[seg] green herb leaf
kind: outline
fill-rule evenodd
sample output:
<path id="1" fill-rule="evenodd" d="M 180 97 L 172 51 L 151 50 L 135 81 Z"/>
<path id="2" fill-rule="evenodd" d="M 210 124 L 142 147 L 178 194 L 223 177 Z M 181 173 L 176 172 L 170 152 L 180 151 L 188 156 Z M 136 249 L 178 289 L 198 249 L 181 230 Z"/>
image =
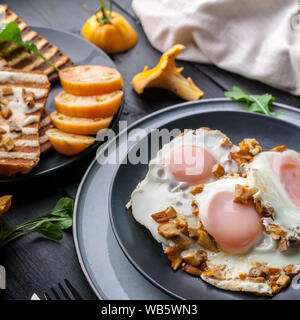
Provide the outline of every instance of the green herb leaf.
<path id="1" fill-rule="evenodd" d="M 55 224 L 45 220 L 46 221 L 41 221 L 39 222 L 34 226 L 27 231 L 33 232 L 37 232 L 53 240 L 61 240 L 63 237 L 62 231 L 61 231 L 60 227 Z"/>
<path id="2" fill-rule="evenodd" d="M 67 215 L 63 217 L 55 216 L 53 216 L 47 219 L 47 221 L 49 221 L 55 224 L 61 228 L 62 230 L 70 228 L 72 225 L 72 217 L 71 217 Z"/>
<path id="3" fill-rule="evenodd" d="M 53 210 L 50 214 L 50 215 L 55 216 L 65 217 L 66 216 L 72 217 L 73 213 L 74 205 L 74 201 L 70 198 L 68 198 L 64 197 L 59 200 Z"/>
<path id="4" fill-rule="evenodd" d="M 54 208 L 52 212 L 33 218 L 29 219 L 25 222 L 21 224 L 14 229 L 11 229 L 2 219 L 2 224 L 0 227 L 0 247 L 8 243 L 29 233 L 37 232 L 51 239 L 56 240 L 61 240 L 63 236 L 62 230 L 69 229 L 72 225 L 72 220 L 74 204 L 73 200 L 69 198 L 61 198 L 57 203 Z"/>
<path id="5" fill-rule="evenodd" d="M 39 52 L 35 44 L 32 43 L 28 41 L 21 42 L 18 42 L 18 44 L 19 44 L 31 51 L 37 55 L 41 58 L 57 72 L 61 71 L 46 58 Z"/>
<path id="6" fill-rule="evenodd" d="M 11 22 L 7 23 L 1 23 L 0 26 L 0 39 L 4 41 L 18 42 L 23 40 L 22 39 L 21 32 L 18 26 L 15 22 Z"/>
<path id="7" fill-rule="evenodd" d="M 62 230 L 64 230 L 70 228 L 72 225 L 72 218 L 68 217 L 64 217 L 66 218 L 58 218 L 54 219 L 52 218 L 48 220 L 50 221 L 56 225 Z"/>
<path id="8" fill-rule="evenodd" d="M 32 43 L 28 41 L 23 41 L 22 38 L 21 32 L 18 26 L 15 22 L 11 22 L 7 23 L 1 23 L 0 26 L 0 40 L 5 41 L 13 42 L 18 44 L 31 51 L 37 55 L 41 58 L 58 72 L 59 72 L 59 69 L 55 66 L 46 58 L 39 52 L 35 44 Z"/>
<path id="9" fill-rule="evenodd" d="M 283 114 L 282 112 L 278 113 L 272 113 L 271 110 L 271 105 L 275 100 L 275 99 L 272 95 L 268 94 L 258 95 L 252 95 L 247 93 L 247 92 L 240 88 L 236 86 L 234 86 L 231 91 L 225 92 L 226 96 L 233 100 L 246 102 L 247 104 L 247 111 L 261 113 L 270 116 L 278 117 L 278 116 Z"/>
<path id="10" fill-rule="evenodd" d="M 68 198 L 61 198 L 56 205 L 53 211 L 49 214 L 50 220 L 61 228 L 62 230 L 70 228 L 72 225 L 72 218 L 74 205 L 74 201 L 72 199 Z"/>

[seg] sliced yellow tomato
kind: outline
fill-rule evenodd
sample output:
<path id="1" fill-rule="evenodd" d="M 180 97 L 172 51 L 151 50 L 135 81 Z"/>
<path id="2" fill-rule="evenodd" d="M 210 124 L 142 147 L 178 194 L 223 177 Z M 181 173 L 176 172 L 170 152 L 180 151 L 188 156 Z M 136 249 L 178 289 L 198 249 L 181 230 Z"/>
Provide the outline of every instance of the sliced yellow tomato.
<path id="1" fill-rule="evenodd" d="M 88 136 L 71 134 L 63 132 L 57 129 L 47 129 L 46 133 L 51 143 L 55 150 L 62 154 L 70 156 L 73 155 L 80 153 L 94 143 L 96 139 L 93 137 Z"/>
<path id="2" fill-rule="evenodd" d="M 56 128 L 60 129 L 60 130 L 68 133 L 88 135 L 96 135 L 99 130 L 106 128 L 110 125 L 113 117 L 101 118 L 84 118 L 70 117 L 62 114 L 54 110 L 50 115 L 52 121 Z"/>
<path id="3" fill-rule="evenodd" d="M 82 66 L 78 66 L 67 68 L 60 70 L 59 75 L 60 81 L 66 92 L 74 95 L 85 96 L 98 95 L 112 92 L 118 90 L 122 89 L 123 85 L 123 81 L 121 75 L 116 69 L 103 66 L 93 65 L 84 65 Z"/>
<path id="4" fill-rule="evenodd" d="M 96 118 L 100 117 L 102 118 L 109 117 L 117 113 L 122 101 L 123 92 L 119 90 L 111 93 L 101 95 L 93 96 L 78 96 L 72 95 L 64 91 L 60 91 L 55 98 L 55 102 L 57 110 L 61 113 L 70 116 L 74 117 L 91 118 Z"/>

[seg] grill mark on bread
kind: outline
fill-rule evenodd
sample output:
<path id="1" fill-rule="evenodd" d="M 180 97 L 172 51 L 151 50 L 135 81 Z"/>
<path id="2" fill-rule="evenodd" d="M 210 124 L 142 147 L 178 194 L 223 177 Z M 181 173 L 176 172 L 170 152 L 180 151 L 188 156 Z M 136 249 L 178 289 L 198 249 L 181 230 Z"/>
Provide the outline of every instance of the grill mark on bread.
<path id="1" fill-rule="evenodd" d="M 14 68 L 15 65 L 24 59 L 28 58 L 30 55 L 30 53 L 28 51 L 24 50 L 23 51 L 21 47 L 20 49 L 20 53 L 17 55 L 15 55 L 11 58 L 4 57 L 7 61 L 8 65 L 13 68 Z"/>
<path id="2" fill-rule="evenodd" d="M 29 27 L 27 26 L 21 31 L 22 37 L 24 37 L 31 31 Z"/>
<path id="3" fill-rule="evenodd" d="M 72 66 L 73 64 L 74 63 L 69 63 L 67 66 L 66 63 L 68 62 L 68 58 L 65 56 L 61 56 L 58 60 L 54 61 L 53 65 L 54 64 L 57 67 L 61 69 L 65 68 L 69 66 Z M 47 65 L 46 63 L 46 67 L 43 71 L 43 73 L 45 73 L 47 75 L 51 74 L 51 71 L 52 67 Z"/>
<path id="4" fill-rule="evenodd" d="M 18 69 L 22 69 L 26 71 L 36 70 L 39 67 L 43 65 L 49 66 L 45 63 L 43 59 L 35 55 L 29 55 L 31 56 L 22 61 L 16 65 L 13 66 Z M 45 50 L 41 53 L 45 56 L 44 57 L 51 61 L 51 58 L 54 52 L 56 53 L 58 49 L 55 47 L 51 46 L 48 50 Z M 43 42 L 44 47 L 47 43 Z M 51 68 L 53 67 L 48 66 Z"/>
<path id="5" fill-rule="evenodd" d="M 13 65 L 12 67 L 18 69 L 22 69 L 28 65 L 29 63 L 29 65 L 34 62 L 37 58 L 36 56 L 32 55 L 29 56 L 29 57 L 23 60 L 18 63 Z"/>
<path id="6" fill-rule="evenodd" d="M 13 136 L 14 145 L 13 149 L 7 152 L 2 146 L 0 149 L 0 174 L 10 175 L 8 176 L 14 175 L 19 172 L 24 173 L 28 172 L 38 163 L 40 155 L 39 129 L 40 121 L 45 105 L 50 87 L 48 79 L 45 75 L 35 72 L 16 71 L 8 68 L 4 68 L 0 73 L 0 89 L 6 86 L 12 88 L 13 95 L 10 96 L 12 100 L 16 97 L 20 102 L 25 93 L 34 93 L 34 105 L 32 110 L 27 106 L 25 102 L 21 104 L 15 112 L 21 112 L 19 117 L 19 113 L 13 114 L 13 117 L 17 117 L 21 119 L 19 123 L 22 128 L 22 132 L 20 136 Z M 3 123 L 6 125 L 13 119 L 8 119 L 8 121 Z M 9 105 L 14 111 L 14 103 Z M 34 122 L 26 124 L 28 119 Z M 16 88 L 22 88 L 26 91 L 21 90 Z"/>
<path id="7" fill-rule="evenodd" d="M 17 44 L 9 42 L 10 41 L 1 41 L 0 44 L 0 50 L 4 50 L 9 48 L 13 46 L 17 48 L 19 48 L 19 46 Z"/>
<path id="8" fill-rule="evenodd" d="M 31 41 L 36 44 L 40 52 L 49 60 L 55 62 L 56 67 L 63 68 L 75 65 L 70 58 L 59 50 L 59 49 L 50 43 L 44 38 L 38 35 L 35 31 L 31 30 L 25 22 L 16 14 L 10 10 L 7 5 L 2 5 L 2 7 L 5 11 L 6 17 L 0 22 L 8 22 L 15 21 L 18 25 L 21 30 L 23 40 L 27 41 Z M 42 59 L 34 54 L 30 52 L 30 57 L 26 49 L 22 48 L 23 49 L 14 53 L 13 59 L 9 54 L 9 65 L 12 67 L 21 69 L 26 70 L 39 70 L 48 76 L 50 81 L 55 81 L 59 78 L 57 72 Z"/>
<path id="9" fill-rule="evenodd" d="M 44 43 L 40 50 L 41 53 L 43 54 L 50 49 L 51 49 L 52 45 L 49 43 L 44 39 L 42 39 L 46 41 Z"/>
<path id="10" fill-rule="evenodd" d="M 24 153 L 39 153 L 40 148 L 38 143 L 38 145 L 37 147 L 25 146 L 16 147 L 15 145 L 14 150 L 13 152 Z M 36 141 L 38 142 L 38 140 L 28 140 L 31 141 Z"/>
<path id="11" fill-rule="evenodd" d="M 27 54 L 28 52 L 25 48 L 20 46 L 16 44 L 13 44 L 13 46 L 10 42 L 6 42 L 3 44 L 3 48 L 0 49 L 5 50 L 11 48 L 9 52 L 7 53 L 3 53 L 3 57 L 7 60 L 8 64 L 9 64 L 17 57 L 24 53 Z"/>
<path id="12" fill-rule="evenodd" d="M 25 41 L 29 41 L 34 42 L 36 37 L 40 36 L 36 33 L 36 32 L 32 30 L 28 27 L 28 32 L 21 38 Z"/>
<path id="13" fill-rule="evenodd" d="M 41 157 L 45 155 L 48 151 L 52 149 L 52 146 L 46 134 L 46 131 L 49 129 L 54 128 L 54 126 L 48 113 L 46 110 L 43 110 L 43 111 L 40 123 L 39 134 L 40 151 Z"/>

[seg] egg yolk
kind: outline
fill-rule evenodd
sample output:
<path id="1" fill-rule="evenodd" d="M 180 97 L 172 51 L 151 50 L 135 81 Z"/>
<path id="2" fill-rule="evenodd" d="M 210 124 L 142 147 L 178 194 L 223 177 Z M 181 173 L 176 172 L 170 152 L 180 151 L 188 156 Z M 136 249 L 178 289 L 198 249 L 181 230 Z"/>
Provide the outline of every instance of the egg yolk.
<path id="1" fill-rule="evenodd" d="M 178 147 L 171 152 L 167 161 L 167 166 L 168 170 L 171 174 L 177 181 L 186 182 L 191 185 L 200 183 L 204 183 L 213 177 L 212 170 L 213 166 L 217 163 L 214 157 L 208 151 L 203 148 L 199 146 L 189 145 Z"/>
<path id="2" fill-rule="evenodd" d="M 253 245 L 262 231 L 262 223 L 259 215 L 255 210 L 252 204 L 247 205 L 233 202 L 234 196 L 234 192 L 230 190 L 220 190 L 211 197 L 203 213 L 202 221 L 207 231 L 215 240 L 219 247 L 230 253 L 242 253 L 248 251 Z"/>
<path id="3" fill-rule="evenodd" d="M 300 159 L 292 155 L 283 155 L 279 153 L 273 156 L 272 163 L 272 168 L 273 170 L 279 178 L 287 193 L 292 202 L 297 206 L 300 207 Z"/>

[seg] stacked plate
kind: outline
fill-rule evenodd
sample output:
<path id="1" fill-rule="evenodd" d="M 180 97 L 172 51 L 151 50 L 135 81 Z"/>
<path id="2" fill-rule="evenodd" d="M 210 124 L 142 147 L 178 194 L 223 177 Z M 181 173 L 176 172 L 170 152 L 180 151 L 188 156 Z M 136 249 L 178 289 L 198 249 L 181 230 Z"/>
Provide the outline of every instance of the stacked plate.
<path id="1" fill-rule="evenodd" d="M 83 270 L 87 279 L 98 297 L 104 299 L 258 299 L 269 299 L 236 292 L 231 292 L 220 290 L 196 278 L 192 277 L 181 271 L 173 272 L 166 257 L 163 253 L 160 246 L 146 229 L 135 221 L 126 208 L 131 193 L 139 182 L 145 177 L 148 168 L 147 164 L 138 164 L 134 165 L 126 162 L 128 154 L 135 151 L 139 145 L 147 140 L 151 145 L 150 134 L 153 128 L 182 129 L 195 129 L 203 126 L 218 129 L 230 137 L 233 143 L 237 143 L 245 137 L 255 137 L 261 144 L 266 149 L 283 144 L 300 152 L 300 112 L 294 108 L 279 104 L 275 104 L 274 111 L 280 111 L 284 113 L 280 118 L 269 117 L 254 113 L 244 112 L 244 105 L 224 99 L 211 99 L 177 105 L 160 111 L 142 119 L 131 126 L 127 133 L 123 132 L 98 152 L 98 158 L 91 164 L 82 181 L 77 193 L 74 220 L 74 236 L 77 253 Z M 277 295 L 272 299 L 299 299 L 299 294 L 291 287 Z M 114 157 L 112 145 L 116 145 L 117 151 L 120 155 L 119 164 L 110 163 L 110 157 Z M 136 140 L 133 136 L 137 128 L 144 130 L 145 135 Z"/>

